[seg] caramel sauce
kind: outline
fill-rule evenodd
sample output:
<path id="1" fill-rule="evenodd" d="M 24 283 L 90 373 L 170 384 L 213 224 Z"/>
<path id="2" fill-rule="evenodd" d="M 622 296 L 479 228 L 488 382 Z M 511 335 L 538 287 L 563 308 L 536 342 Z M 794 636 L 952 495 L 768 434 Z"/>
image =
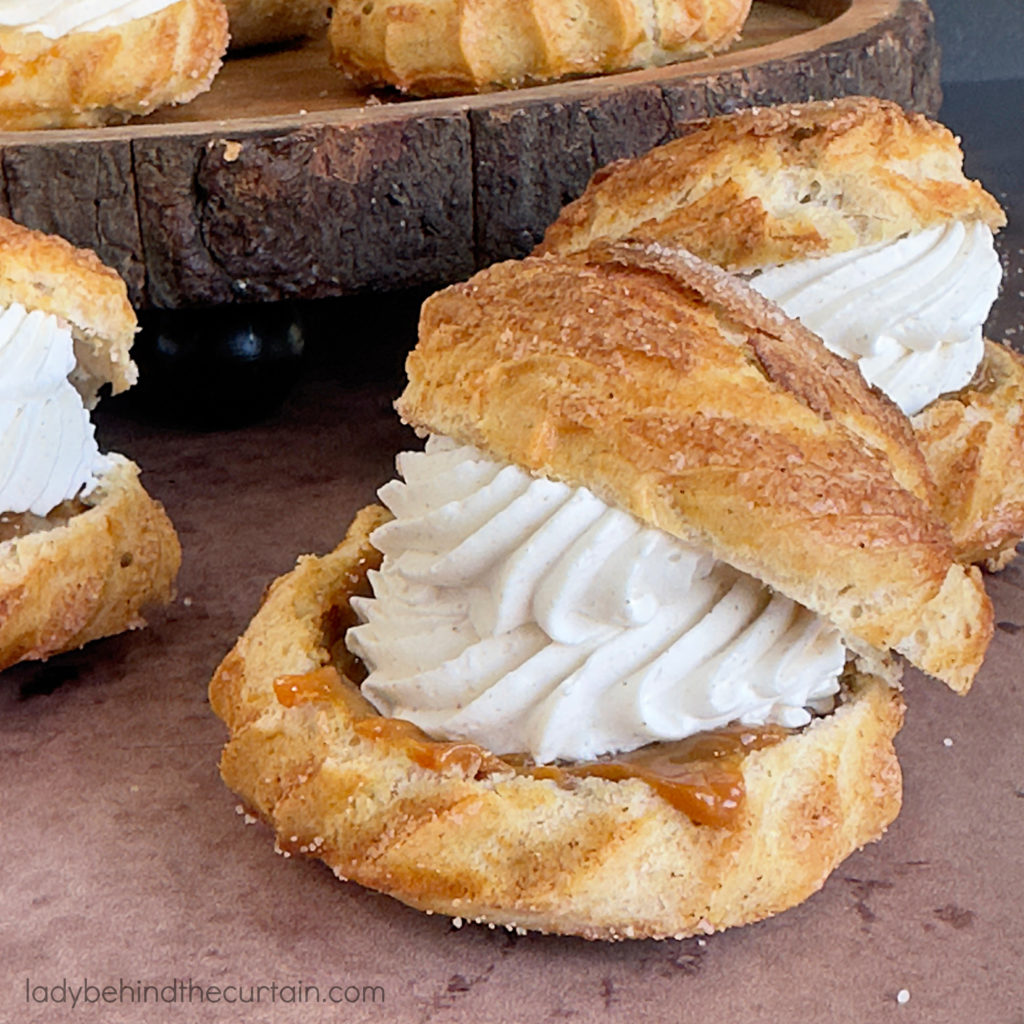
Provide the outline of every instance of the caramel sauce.
<path id="1" fill-rule="evenodd" d="M 479 745 L 466 741 L 447 742 L 434 740 L 412 723 L 403 720 L 378 716 L 357 720 L 353 725 L 357 734 L 366 739 L 382 739 L 390 744 L 400 745 L 411 760 L 424 769 L 439 772 L 449 768 L 455 768 L 470 777 L 490 774 L 505 767 L 501 760 Z"/>
<path id="2" fill-rule="evenodd" d="M 470 776 L 507 769 L 507 765 L 484 748 L 471 742 L 448 742 L 435 740 L 412 723 L 405 720 L 381 716 L 362 696 L 356 686 L 341 673 L 335 665 L 330 664 L 306 673 L 280 676 L 272 682 L 275 695 L 281 706 L 290 708 L 309 703 L 327 702 L 343 706 L 352 721 L 352 727 L 356 734 L 365 739 L 383 742 L 392 747 L 398 746 L 418 766 L 433 771 L 455 768 Z"/>
<path id="3" fill-rule="evenodd" d="M 64 526 L 72 517 L 85 511 L 90 507 L 77 498 L 61 503 L 45 516 L 39 516 L 30 512 L 16 513 L 8 512 L 0 514 L 0 543 L 21 537 L 31 533 L 49 530 Z"/>
<path id="4" fill-rule="evenodd" d="M 273 687 L 276 698 L 283 707 L 291 708 L 303 704 L 335 700 L 343 684 L 338 671 L 331 664 L 302 674 L 283 675 L 274 680 Z"/>
<path id="5" fill-rule="evenodd" d="M 790 730 L 777 726 L 746 727 L 737 725 L 703 732 L 679 741 L 654 743 L 632 751 L 587 762 L 559 765 L 532 765 L 519 754 L 503 758 L 518 770 L 534 777 L 551 779 L 560 785 L 571 785 L 571 779 L 593 777 L 616 781 L 634 778 L 644 782 L 671 805 L 697 823 L 717 827 L 731 827 L 736 821 L 745 796 L 742 763 L 747 753 L 774 745 L 790 735 Z"/>
<path id="6" fill-rule="evenodd" d="M 704 732 L 680 741 L 652 744 L 626 753 L 580 763 L 536 765 L 524 754 L 495 755 L 471 741 L 436 741 L 411 722 L 378 715 L 356 686 L 333 663 L 303 674 L 281 676 L 272 683 L 278 702 L 288 708 L 307 703 L 328 702 L 345 708 L 357 736 L 399 749 L 422 769 L 439 772 L 453 768 L 471 778 L 507 771 L 553 781 L 562 788 L 571 788 L 578 779 L 592 777 L 615 781 L 637 779 L 649 785 L 657 794 L 696 823 L 725 829 L 736 825 L 744 802 L 743 761 L 748 753 L 774 745 L 789 736 L 792 730 L 772 725 L 749 727 L 737 725 Z"/>

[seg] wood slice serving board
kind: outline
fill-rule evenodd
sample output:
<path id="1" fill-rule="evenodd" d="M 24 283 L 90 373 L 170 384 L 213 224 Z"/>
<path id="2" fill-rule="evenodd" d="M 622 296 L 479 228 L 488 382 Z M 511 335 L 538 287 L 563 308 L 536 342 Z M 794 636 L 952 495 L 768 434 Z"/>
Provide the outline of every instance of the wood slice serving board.
<path id="1" fill-rule="evenodd" d="M 451 282 L 497 259 L 524 255 L 601 164 L 641 152 L 684 132 L 695 120 L 743 107 L 862 93 L 890 98 L 909 108 L 935 114 L 940 101 L 938 49 L 926 0 L 790 0 L 786 4 L 755 1 L 742 41 L 728 53 L 665 67 L 479 96 L 413 100 L 356 91 L 329 65 L 324 41 L 229 59 L 209 93 L 186 106 L 114 128 L 0 134 L 0 213 L 94 249 L 126 278 L 134 305 L 167 307 L 329 296 Z"/>

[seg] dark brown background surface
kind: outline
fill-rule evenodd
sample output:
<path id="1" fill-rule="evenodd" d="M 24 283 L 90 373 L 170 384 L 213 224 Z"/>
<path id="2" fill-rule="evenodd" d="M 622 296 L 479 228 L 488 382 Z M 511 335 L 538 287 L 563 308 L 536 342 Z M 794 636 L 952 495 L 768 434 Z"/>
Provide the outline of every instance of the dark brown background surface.
<path id="1" fill-rule="evenodd" d="M 113 401 L 97 416 L 102 443 L 136 458 L 179 529 L 185 552 L 177 601 L 144 632 L 104 641 L 79 652 L 0 676 L 0 1021 L 437 1021 L 675 1021 L 1024 1022 L 1024 561 L 989 581 L 999 624 L 983 673 L 966 700 L 908 672 L 908 719 L 897 743 L 905 768 L 905 807 L 884 840 L 851 857 L 809 902 L 768 922 L 699 940 L 602 944 L 453 925 L 333 878 L 322 864 L 278 857 L 263 825 L 247 826 L 215 771 L 224 730 L 210 712 L 204 690 L 211 671 L 246 624 L 265 585 L 305 551 L 325 551 L 339 539 L 352 514 L 391 473 L 393 454 L 409 439 L 390 410 L 401 352 L 411 344 L 415 298 L 395 296 L 318 306 L 318 335 L 283 408 L 255 425 L 209 432 L 144 415 L 145 389 L 135 401 Z M 268 985 L 381 986 L 384 1003 L 269 1005 L 241 1009 L 220 1004 L 39 1006 L 26 1000 L 26 986 L 120 985 L 127 984 Z M 1024 222 L 1023 144 L 1013 137 L 1022 120 L 1024 86 L 959 87 L 949 95 L 945 117 L 966 134 L 971 166 Z M 1001 240 L 1009 271 L 991 334 L 1013 337 L 1024 319 L 1024 234 L 1015 226 Z"/>

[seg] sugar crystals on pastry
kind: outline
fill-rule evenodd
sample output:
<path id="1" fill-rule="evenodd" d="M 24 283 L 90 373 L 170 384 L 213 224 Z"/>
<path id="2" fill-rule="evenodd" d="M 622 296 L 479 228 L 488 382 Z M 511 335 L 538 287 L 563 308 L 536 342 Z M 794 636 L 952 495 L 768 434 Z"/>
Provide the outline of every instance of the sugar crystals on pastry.
<path id="1" fill-rule="evenodd" d="M 185 103 L 209 88 L 228 45 L 228 17 L 220 0 L 39 0 L 31 3 L 0 3 L 0 130 L 15 130 L 90 126 L 123 122 L 131 116 L 147 114 L 164 105 Z"/>
<path id="2" fill-rule="evenodd" d="M 138 468 L 122 455 L 101 453 L 88 412 L 104 383 L 117 392 L 133 384 L 136 371 L 128 353 L 136 325 L 123 282 L 94 256 L 63 241 L 0 219 L 0 601 L 0 669 L 25 659 L 42 659 L 100 637 L 143 625 L 143 608 L 168 601 L 181 557 L 176 535 L 162 507 L 147 494 L 139 481 Z"/>
<path id="3" fill-rule="evenodd" d="M 844 100 L 748 111 L 719 119 L 648 154 L 599 171 L 582 197 L 568 206 L 548 230 L 539 251 L 576 251 L 599 239 L 632 237 L 683 247 L 749 279 L 751 284 L 817 333 L 831 349 L 855 361 L 868 381 L 879 386 L 911 417 L 937 487 L 936 500 L 953 533 L 959 558 L 998 567 L 1011 557 L 1024 532 L 1024 363 L 1011 349 L 983 339 L 982 328 L 1000 287 L 1001 269 L 992 236 L 1006 221 L 995 199 L 964 175 L 958 143 L 946 128 L 885 101 L 856 97 Z"/>
<path id="4" fill-rule="evenodd" d="M 932 510 L 929 479 L 906 418 L 851 367 L 746 286 L 696 259 L 634 244 L 498 265 L 427 300 L 398 411 L 431 438 L 424 452 L 401 455 L 402 482 L 388 483 L 333 554 L 304 560 L 277 583 L 211 683 L 211 703 L 231 729 L 221 773 L 247 804 L 274 826 L 283 849 L 322 857 L 337 873 L 424 909 L 525 928 L 602 937 L 685 935 L 755 920 L 805 899 L 841 859 L 882 832 L 899 807 L 899 769 L 891 747 L 902 713 L 890 648 L 963 692 L 981 664 L 993 623 L 978 571 L 955 563 L 948 531 Z"/>

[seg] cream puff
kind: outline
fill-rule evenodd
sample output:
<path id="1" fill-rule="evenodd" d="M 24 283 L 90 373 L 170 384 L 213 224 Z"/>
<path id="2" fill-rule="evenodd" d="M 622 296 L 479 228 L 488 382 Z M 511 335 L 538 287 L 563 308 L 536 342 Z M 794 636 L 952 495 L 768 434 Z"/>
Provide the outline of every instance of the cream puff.
<path id="1" fill-rule="evenodd" d="M 231 730 L 220 768 L 227 783 L 275 829 L 281 850 L 322 858 L 339 874 L 426 910 L 515 927 L 603 938 L 688 935 L 756 920 L 807 898 L 849 852 L 880 835 L 899 809 L 901 776 L 891 743 L 903 717 L 892 650 L 963 692 L 979 669 L 991 633 L 993 615 L 977 569 L 956 563 L 948 530 L 933 510 L 931 483 L 907 419 L 851 366 L 743 283 L 691 256 L 642 245 L 618 245 L 494 266 L 426 301 L 398 412 L 429 439 L 424 451 L 401 454 L 398 473 L 333 553 L 306 559 L 268 590 L 264 603 L 210 683 L 211 704 Z"/>
<path id="2" fill-rule="evenodd" d="M 127 121 L 128 117 L 147 114 L 164 105 L 185 103 L 208 89 L 219 68 L 228 43 L 228 18 L 222 0 L 26 0 L 0 5 L 0 130 L 15 130 L 93 126 Z"/>
<path id="3" fill-rule="evenodd" d="M 139 468 L 121 455 L 101 453 L 88 412 L 104 384 L 119 392 L 134 383 L 136 371 L 128 353 L 136 324 L 123 281 L 88 251 L 76 249 L 64 241 L 0 219 L 0 458 L 0 668 L 76 648 L 91 640 L 144 625 L 143 609 L 170 600 L 181 554 L 175 531 L 162 507 L 148 495 L 139 480 Z"/>
<path id="4" fill-rule="evenodd" d="M 478 92 L 669 63 L 722 50 L 737 39 L 749 12 L 751 0 L 704 0 L 699 4 L 669 0 L 644 7 L 629 0 L 611 5 L 594 2 L 513 4 L 488 0 L 472 4 L 410 0 L 397 5 L 386 0 L 342 0 L 333 5 L 329 36 L 334 63 L 360 85 L 391 86 L 415 95 Z"/>
<path id="5" fill-rule="evenodd" d="M 747 111 L 718 119 L 635 160 L 622 161 L 598 172 L 582 196 L 568 206 L 548 229 L 538 252 L 576 252 L 599 240 L 636 238 L 684 248 L 748 279 L 753 286 L 819 335 L 830 349 L 856 362 L 868 382 L 883 389 L 912 419 L 936 486 L 936 501 L 953 534 L 959 558 L 998 569 L 1011 558 L 1024 529 L 1024 362 L 1011 348 L 983 339 L 982 328 L 1000 287 L 1001 269 L 992 236 L 1006 221 L 998 204 L 979 184 L 964 177 L 959 143 L 946 128 L 884 100 L 857 98 Z"/>

